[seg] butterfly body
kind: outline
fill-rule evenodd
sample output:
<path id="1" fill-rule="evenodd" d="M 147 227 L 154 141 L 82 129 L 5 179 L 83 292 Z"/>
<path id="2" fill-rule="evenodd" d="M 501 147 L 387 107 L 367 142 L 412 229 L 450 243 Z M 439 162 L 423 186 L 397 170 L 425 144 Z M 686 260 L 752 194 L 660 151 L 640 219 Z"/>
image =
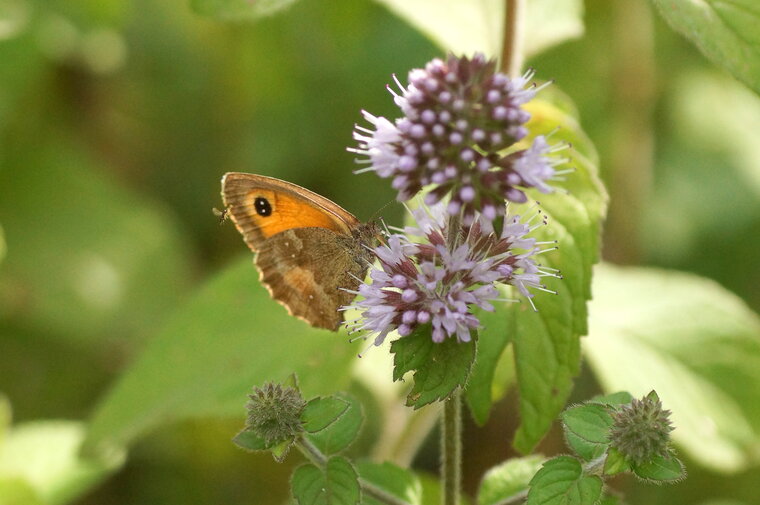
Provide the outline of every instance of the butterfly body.
<path id="1" fill-rule="evenodd" d="M 301 318 L 313 326 L 333 330 L 339 327 L 342 317 L 338 309 L 352 301 L 361 281 L 365 276 L 373 257 L 370 247 L 374 244 L 377 231 L 374 223 L 364 223 L 328 199 L 294 184 L 269 177 L 251 174 L 231 172 L 224 175 L 222 182 L 222 196 L 230 217 L 251 249 L 257 253 L 254 262 L 260 272 L 260 279 L 274 298 L 285 306 L 291 314 Z"/>

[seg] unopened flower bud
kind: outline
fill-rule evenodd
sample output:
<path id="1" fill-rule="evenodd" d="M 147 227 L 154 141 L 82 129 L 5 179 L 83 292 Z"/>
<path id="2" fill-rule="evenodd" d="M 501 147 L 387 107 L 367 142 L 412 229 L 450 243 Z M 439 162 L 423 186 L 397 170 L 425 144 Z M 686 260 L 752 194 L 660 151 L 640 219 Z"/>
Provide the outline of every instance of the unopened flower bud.
<path id="1" fill-rule="evenodd" d="M 305 407 L 306 403 L 297 388 L 283 386 L 276 383 L 267 383 L 261 388 L 254 388 L 253 394 L 249 395 L 249 401 L 246 406 L 248 413 L 246 424 L 246 428 L 265 440 L 270 444 L 285 441 L 293 438 L 303 431 L 300 417 Z"/>
<path id="2" fill-rule="evenodd" d="M 609 433 L 610 445 L 616 449 L 632 463 L 641 464 L 651 461 L 657 456 L 669 457 L 670 432 L 674 429 L 669 420 L 670 410 L 662 410 L 662 405 L 655 391 L 653 391 L 640 400 L 634 398 L 631 403 L 623 406 L 613 414 L 614 423 Z"/>

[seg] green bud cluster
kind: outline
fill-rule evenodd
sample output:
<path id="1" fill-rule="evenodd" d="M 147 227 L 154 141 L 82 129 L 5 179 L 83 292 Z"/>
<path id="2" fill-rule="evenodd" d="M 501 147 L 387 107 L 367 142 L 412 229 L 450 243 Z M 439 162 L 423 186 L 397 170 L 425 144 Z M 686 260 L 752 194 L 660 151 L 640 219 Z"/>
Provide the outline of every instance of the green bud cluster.
<path id="1" fill-rule="evenodd" d="M 659 455 L 666 457 L 670 456 L 670 432 L 674 429 L 669 419 L 671 411 L 662 409 L 662 405 L 656 392 L 652 391 L 645 397 L 640 400 L 633 399 L 630 404 L 622 406 L 618 411 L 613 414 L 614 423 L 609 433 L 610 445 L 615 448 L 632 463 L 637 464 L 647 463 Z"/>
<path id="2" fill-rule="evenodd" d="M 280 384 L 268 383 L 261 388 L 255 387 L 253 394 L 249 395 L 249 400 L 246 406 L 248 413 L 246 424 L 246 428 L 271 444 L 291 439 L 303 431 L 300 417 L 306 404 L 298 389 L 291 387 L 284 387 Z"/>

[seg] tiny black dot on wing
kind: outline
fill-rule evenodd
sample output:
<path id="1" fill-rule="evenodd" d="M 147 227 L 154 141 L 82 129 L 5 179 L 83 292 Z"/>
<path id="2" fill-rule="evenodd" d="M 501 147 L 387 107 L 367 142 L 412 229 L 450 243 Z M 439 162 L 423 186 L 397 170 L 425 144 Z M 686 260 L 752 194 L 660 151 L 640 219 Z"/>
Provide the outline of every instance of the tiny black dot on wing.
<path id="1" fill-rule="evenodd" d="M 266 198 L 262 197 L 256 197 L 254 201 L 254 207 L 258 215 L 265 217 L 272 215 L 272 206 Z"/>

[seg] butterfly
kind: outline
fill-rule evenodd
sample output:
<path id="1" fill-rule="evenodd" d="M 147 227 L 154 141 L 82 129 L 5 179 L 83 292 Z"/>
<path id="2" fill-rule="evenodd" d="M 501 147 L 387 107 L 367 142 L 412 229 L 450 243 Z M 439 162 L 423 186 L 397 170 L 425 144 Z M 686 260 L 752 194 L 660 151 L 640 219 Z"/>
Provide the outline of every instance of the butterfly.
<path id="1" fill-rule="evenodd" d="M 339 308 L 350 303 L 374 258 L 372 248 L 377 241 L 378 231 L 375 223 L 363 223 L 350 213 L 330 200 L 297 185 L 271 177 L 231 171 L 222 177 L 222 196 L 226 211 L 251 250 L 256 253 L 254 261 L 260 273 L 260 279 L 275 300 L 285 306 L 289 313 L 306 321 L 310 325 L 335 331 L 343 320 Z"/>

